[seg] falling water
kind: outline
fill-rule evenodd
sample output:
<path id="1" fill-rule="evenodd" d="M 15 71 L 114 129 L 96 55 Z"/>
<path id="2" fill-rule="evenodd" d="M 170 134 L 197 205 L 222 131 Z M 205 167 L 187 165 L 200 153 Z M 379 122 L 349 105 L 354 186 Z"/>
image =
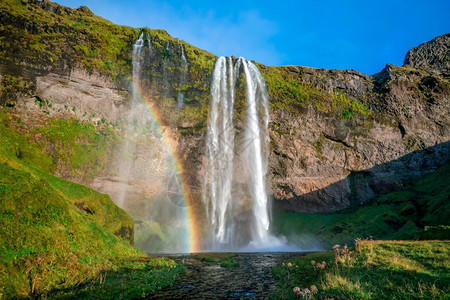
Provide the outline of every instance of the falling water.
<path id="1" fill-rule="evenodd" d="M 115 203 L 126 210 L 135 219 L 135 247 L 148 252 L 184 252 L 190 250 L 190 229 L 187 225 L 187 210 L 181 178 L 171 147 L 151 110 L 142 96 L 146 88 L 144 76 L 150 71 L 152 53 L 149 33 L 142 32 L 133 45 L 132 73 L 133 77 L 131 88 L 131 104 L 129 112 L 126 117 L 125 132 L 125 137 L 119 164 L 119 177 L 120 189 L 112 198 Z M 169 49 L 168 43 L 165 50 Z"/>
<path id="2" fill-rule="evenodd" d="M 211 90 L 212 101 L 210 111 L 206 143 L 206 156 L 207 160 L 203 198 L 206 208 L 207 217 L 213 230 L 211 245 L 212 250 L 238 250 L 244 248 L 260 249 L 270 247 L 280 243 L 271 235 L 269 230 L 270 220 L 266 190 L 265 178 L 267 170 L 267 154 L 269 113 L 267 91 L 265 83 L 256 66 L 252 63 L 242 58 L 238 59 L 234 66 L 231 58 L 220 57 L 217 61 L 214 69 Z M 247 114 L 246 127 L 242 141 L 238 146 L 235 142 L 235 127 L 233 121 L 233 114 L 235 99 L 235 87 L 242 69 L 245 75 L 246 85 Z M 251 198 L 247 200 L 238 199 L 240 194 L 235 191 L 240 188 L 236 181 L 245 181 L 247 188 L 244 198 Z M 241 205 L 246 201 L 251 204 L 251 214 L 243 208 L 249 205 Z M 243 161 L 239 166 L 235 163 L 239 160 Z M 242 219 L 249 219 L 249 222 L 243 222 Z M 242 177 L 237 180 L 236 176 Z"/>
<path id="3" fill-rule="evenodd" d="M 243 160 L 251 174 L 251 192 L 254 202 L 253 206 L 254 220 L 254 229 L 253 243 L 257 246 L 263 246 L 269 237 L 269 224 L 270 222 L 268 208 L 268 202 L 266 190 L 265 179 L 267 171 L 267 150 L 264 154 L 262 148 L 269 142 L 268 131 L 268 110 L 267 91 L 265 83 L 257 68 L 253 63 L 243 61 L 243 67 L 246 79 L 247 119 L 247 126 L 245 136 L 248 146 L 245 150 L 247 159 Z M 262 108 L 262 115 L 263 121 L 261 127 L 259 121 L 258 108 Z"/>
<path id="4" fill-rule="evenodd" d="M 168 74 L 168 67 L 170 67 L 170 59 L 169 59 L 171 55 L 170 45 L 170 41 L 168 41 L 164 50 L 162 60 L 162 67 L 163 75 L 162 73 L 163 84 L 162 89 L 163 87 L 163 98 L 168 98 L 168 95 L 169 97 L 171 91 L 171 87 L 172 87 L 169 81 Z"/>
<path id="5" fill-rule="evenodd" d="M 184 103 L 184 92 L 183 88 L 186 83 L 186 79 L 188 67 L 187 61 L 185 56 L 184 49 L 183 45 L 181 45 L 181 57 L 180 74 L 179 91 L 177 97 L 177 108 L 180 109 L 183 107 Z"/>
<path id="6" fill-rule="evenodd" d="M 226 212 L 231 213 L 231 189 L 233 165 L 234 137 L 234 129 L 232 121 L 233 117 L 234 93 L 232 86 L 234 82 L 233 68 L 231 66 L 231 59 L 228 58 L 229 67 L 227 76 L 227 59 L 224 57 L 220 57 L 217 62 L 214 70 L 211 91 L 212 99 L 206 146 L 206 153 L 208 161 L 207 172 L 205 183 L 205 187 L 204 200 L 208 206 L 207 211 L 212 226 L 215 230 L 214 248 L 219 248 L 222 244 L 226 245 L 230 244 L 233 232 L 233 224 Z"/>
<path id="7" fill-rule="evenodd" d="M 148 46 L 151 51 L 152 48 L 151 41 L 151 37 L 149 33 L 146 34 L 146 39 L 148 42 Z"/>
<path id="8" fill-rule="evenodd" d="M 139 110 L 138 107 L 142 105 L 142 100 L 139 96 L 137 89 L 139 82 L 140 69 L 142 57 L 141 53 L 144 45 L 144 32 L 142 32 L 139 37 L 133 45 L 132 76 L 133 74 L 132 95 L 131 105 L 128 117 L 128 122 L 133 123 L 137 122 L 136 114 Z M 123 154 L 125 154 L 119 165 L 119 179 L 123 184 L 118 196 L 117 203 L 120 207 L 124 206 L 125 199 L 127 192 L 130 173 L 133 162 L 130 154 L 134 154 L 136 147 L 135 143 L 128 139 L 126 139 L 123 148 Z M 132 128 L 127 125 L 126 133 L 127 137 L 133 135 Z"/>

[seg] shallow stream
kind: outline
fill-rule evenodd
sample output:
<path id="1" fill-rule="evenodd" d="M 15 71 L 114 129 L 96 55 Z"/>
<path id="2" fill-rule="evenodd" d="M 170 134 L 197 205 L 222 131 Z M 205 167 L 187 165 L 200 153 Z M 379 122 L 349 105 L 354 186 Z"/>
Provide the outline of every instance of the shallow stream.
<path id="1" fill-rule="evenodd" d="M 208 262 L 201 259 L 201 254 L 181 255 L 165 255 L 175 260 L 178 263 L 184 264 L 188 269 L 186 273 L 180 276 L 179 280 L 172 285 L 150 296 L 146 299 L 258 299 L 267 299 L 271 292 L 275 290 L 274 280 L 271 274 L 272 267 L 292 257 L 304 255 L 304 253 L 237 253 L 232 259 L 240 264 L 238 267 L 232 267 L 228 268 L 220 267 L 221 262 Z"/>

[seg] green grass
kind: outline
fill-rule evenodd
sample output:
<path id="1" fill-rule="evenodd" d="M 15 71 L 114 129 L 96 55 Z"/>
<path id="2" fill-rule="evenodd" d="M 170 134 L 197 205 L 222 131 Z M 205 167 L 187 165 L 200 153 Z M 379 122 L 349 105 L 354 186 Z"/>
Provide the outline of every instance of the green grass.
<path id="1" fill-rule="evenodd" d="M 220 264 L 220 267 L 225 268 L 232 268 L 239 267 L 240 265 L 240 263 L 232 259 L 230 259 L 225 261 Z"/>
<path id="2" fill-rule="evenodd" d="M 149 295 L 174 282 L 180 274 L 187 272 L 184 266 L 176 264 L 173 260 L 166 258 L 142 258 L 127 261 L 123 261 L 121 267 L 117 270 L 103 272 L 96 281 L 87 281 L 74 288 L 59 290 L 55 290 L 47 296 L 52 299 L 137 299 L 144 298 Z"/>
<path id="3" fill-rule="evenodd" d="M 129 245 L 133 238 L 133 221 L 127 213 L 115 205 L 107 195 L 101 194 L 84 186 L 61 179 L 50 174 L 55 166 L 54 162 L 42 148 L 42 144 L 34 144 L 32 136 L 18 133 L 9 126 L 14 119 L 0 109 L 0 175 L 0 274 L 0 295 L 7 297 L 45 297 L 57 291 L 69 289 L 72 295 L 91 295 L 86 298 L 98 298 L 97 295 L 110 295 L 105 292 L 114 291 L 109 282 L 104 280 L 106 275 L 111 281 L 114 277 L 121 278 L 128 292 L 124 291 L 124 298 L 132 298 L 134 294 L 129 291 L 138 291 L 146 295 L 151 292 L 173 282 L 174 278 L 183 270 L 170 260 L 157 260 L 131 263 L 146 255 Z M 72 121 L 61 120 L 54 123 L 55 128 L 43 127 L 49 130 L 38 133 L 53 138 L 55 145 L 59 143 L 70 152 L 71 142 L 76 140 L 79 145 L 88 144 L 99 138 L 92 127 Z M 146 278 L 145 282 L 152 282 L 147 287 L 139 288 L 136 277 Z M 79 284 L 83 289 L 81 294 L 72 289 Z M 82 155 L 82 148 L 71 153 L 77 155 Z M 82 127 L 80 135 L 72 129 Z M 65 122 L 66 128 L 62 128 L 60 122 Z M 89 288 L 94 283 L 97 288 Z"/>
<path id="4" fill-rule="evenodd" d="M 449 162 L 435 172 L 413 183 L 404 190 L 377 197 L 368 202 L 363 206 L 352 208 L 334 214 L 303 214 L 291 213 L 275 214 L 273 223 L 275 233 L 284 235 L 290 240 L 294 241 L 305 235 L 313 236 L 325 247 L 330 247 L 335 244 L 351 244 L 355 236 L 362 238 L 372 236 L 376 239 L 406 239 L 415 240 L 419 239 L 425 226 L 449 225 L 448 212 L 450 208 L 449 198 L 450 194 L 450 164 Z"/>
<path id="5" fill-rule="evenodd" d="M 315 285 L 317 291 L 312 297 L 310 292 L 307 299 L 444 299 L 448 299 L 450 292 L 450 242 L 446 241 L 378 241 L 358 240 L 354 249 L 337 248 L 333 251 L 310 254 L 290 260 L 273 268 L 272 272 L 276 281 L 277 291 L 270 296 L 274 299 L 295 299 L 294 288 L 313 290 Z M 326 262 L 322 268 L 322 262 Z"/>
<path id="6" fill-rule="evenodd" d="M 240 263 L 235 260 L 236 254 L 232 253 L 203 253 L 199 254 L 196 254 L 194 257 L 197 259 L 210 263 L 220 263 L 219 266 L 223 268 L 232 268 L 239 267 Z"/>
<path id="7" fill-rule="evenodd" d="M 195 258 L 201 260 L 201 261 L 212 262 L 221 262 L 231 260 L 236 256 L 236 254 L 230 253 L 200 253 L 202 254 L 198 254 L 194 255 Z"/>
<path id="8" fill-rule="evenodd" d="M 115 149 L 121 145 L 122 140 L 115 130 L 107 126 L 101 127 L 97 127 L 90 123 L 82 123 L 73 118 L 69 120 L 59 119 L 50 119 L 43 125 L 35 129 L 32 134 L 40 137 L 40 144 L 44 151 L 53 157 L 53 168 L 56 174 L 76 177 L 81 178 L 84 182 L 88 182 L 106 172 L 106 167 Z M 61 173 L 62 170 L 68 174 Z"/>
<path id="9" fill-rule="evenodd" d="M 74 178 L 79 182 L 91 182 L 94 178 L 106 175 L 108 165 L 113 156 L 114 151 L 122 144 L 123 140 L 118 134 L 117 129 L 105 125 L 96 127 L 91 123 L 83 123 L 73 118 L 68 120 L 60 119 L 47 119 L 33 129 L 22 123 L 20 119 L 11 116 L 4 110 L 0 108 L 0 134 L 5 137 L 4 145 L 5 149 L 5 154 L 9 156 L 42 171 L 66 178 Z M 20 134 L 17 130 L 24 132 Z"/>
<path id="10" fill-rule="evenodd" d="M 438 226 L 425 226 L 424 230 L 421 235 L 420 239 L 423 240 L 443 240 L 450 239 L 450 226 L 440 225 Z"/>
<path id="11" fill-rule="evenodd" d="M 225 268 L 232 268 L 239 267 L 240 263 L 235 260 L 236 254 L 232 253 L 200 253 L 202 254 L 198 254 L 194 255 L 195 258 L 205 262 L 212 263 L 218 263 L 220 267 Z"/>
<path id="12" fill-rule="evenodd" d="M 122 227 L 132 231 L 132 220 L 125 212 L 115 206 L 107 196 L 99 194 L 83 194 L 81 198 L 68 197 L 63 191 L 55 188 L 52 183 L 58 179 L 51 181 L 37 172 L 22 166 L 15 168 L 14 164 L 0 163 L 0 170 L 2 176 L 0 190 L 1 205 L 0 210 L 0 258 L 2 269 L 0 276 L 5 288 L 4 292 L 6 296 L 17 295 L 27 296 L 47 292 L 53 288 L 74 285 L 87 278 L 95 277 L 100 270 L 113 267 L 113 261 L 123 256 L 139 256 L 144 255 L 131 247 L 125 239 L 114 235 Z M 100 207 L 98 211 L 78 208 L 72 201 L 84 201 L 85 206 Z M 67 189 L 77 189 L 78 185 L 67 182 L 58 182 Z"/>

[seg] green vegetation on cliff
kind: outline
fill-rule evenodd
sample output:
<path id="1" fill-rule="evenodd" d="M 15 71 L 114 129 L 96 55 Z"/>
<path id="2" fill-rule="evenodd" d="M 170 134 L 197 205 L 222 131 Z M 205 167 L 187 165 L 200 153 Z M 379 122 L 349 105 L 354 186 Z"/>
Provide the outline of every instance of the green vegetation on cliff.
<path id="1" fill-rule="evenodd" d="M 21 135 L 10 127 L 11 118 L 1 108 L 0 113 L 0 135 L 2 142 L 0 146 L 0 228 L 0 296 L 11 297 L 27 297 L 52 293 L 53 290 L 69 288 L 86 281 L 101 282 L 105 272 L 120 271 L 145 254 L 133 248 L 130 244 L 133 240 L 133 221 L 127 213 L 115 205 L 107 195 L 101 194 L 81 185 L 60 179 L 46 172 L 51 169 L 53 162 L 41 149 L 38 144 L 34 144 L 27 135 Z M 172 282 L 179 270 L 173 272 L 169 270 L 177 266 L 172 262 L 161 264 L 156 260 L 138 267 L 147 271 L 167 269 L 167 277 L 155 271 L 154 276 L 147 275 L 153 284 L 144 290 L 146 294 Z M 126 286 L 132 283 L 126 281 Z"/>
<path id="2" fill-rule="evenodd" d="M 9 130 L 9 135 L 14 135 L 13 142 L 4 141 L 19 160 L 40 170 L 60 177 L 67 178 L 83 183 L 90 182 L 93 178 L 106 175 L 107 167 L 115 150 L 122 146 L 123 140 L 118 133 L 118 129 L 111 126 L 102 124 L 95 126 L 91 123 L 78 121 L 74 118 L 68 119 L 44 118 L 25 123 L 21 118 L 6 113 L 2 111 L 0 115 L 0 119 L 4 126 L 14 128 Z M 15 129 L 21 134 L 15 134 Z"/>
<path id="3" fill-rule="evenodd" d="M 0 28 L 0 52 L 5 59 L 16 63 L 16 60 L 23 60 L 33 66 L 41 67 L 45 70 L 55 67 L 60 70 L 69 69 L 80 65 L 87 70 L 97 70 L 109 75 L 118 75 L 120 69 L 129 69 L 125 51 L 130 49 L 133 37 L 137 34 L 138 30 L 125 26 L 118 26 L 100 17 L 94 15 L 88 8 L 84 7 L 74 10 L 55 4 L 49 1 L 36 1 L 6 0 L 0 4 L 0 17 L 2 21 Z M 7 39 L 8 36 L 14 36 L 14 39 Z M 9 55 L 12 50 L 15 55 Z"/>
<path id="4" fill-rule="evenodd" d="M 40 139 L 39 145 L 49 154 L 53 157 L 52 165 L 49 171 L 53 171 L 57 174 L 61 174 L 63 169 L 67 173 L 66 176 L 72 176 L 76 178 L 82 178 L 84 182 L 91 180 L 100 174 L 105 174 L 107 163 L 115 149 L 122 145 L 122 141 L 116 131 L 110 127 L 106 126 L 100 126 L 96 127 L 91 123 L 82 123 L 73 118 L 69 120 L 59 119 L 49 119 L 44 125 L 34 129 L 32 134 Z"/>
<path id="5" fill-rule="evenodd" d="M 132 45 L 143 29 L 126 26 L 117 25 L 105 19 L 95 15 L 85 6 L 73 9 L 49 1 L 27 0 L 5 0 L 0 3 L 0 62 L 29 67 L 44 71 L 50 71 L 67 74 L 74 68 L 81 68 L 90 73 L 95 73 L 108 76 L 123 88 L 127 88 L 127 80 L 131 79 L 131 67 Z M 205 85 L 205 76 L 211 74 L 215 59 L 214 55 L 170 36 L 165 30 L 144 29 L 150 35 L 152 47 L 158 52 L 158 57 L 168 61 L 172 61 L 178 68 L 181 60 L 181 46 L 183 46 L 189 65 L 189 78 L 186 89 L 190 87 L 201 90 Z M 165 48 L 170 44 L 170 50 Z M 178 85 L 178 81 L 172 84 Z"/>
<path id="6" fill-rule="evenodd" d="M 345 210 L 334 214 L 306 214 L 288 213 L 278 214 L 274 216 L 273 226 L 276 233 L 286 235 L 288 239 L 294 240 L 305 235 L 316 236 L 325 247 L 330 247 L 335 244 L 351 243 L 355 237 L 363 238 L 371 235 L 376 239 L 402 239 L 415 240 L 420 238 L 425 226 L 450 225 L 448 214 L 450 210 L 450 204 L 448 200 L 450 193 L 450 161 L 435 172 L 413 183 L 404 190 L 390 193 L 386 195 L 376 197 L 362 206 Z M 427 239 L 434 238 L 428 233 Z M 450 239 L 450 235 L 445 238 Z"/>
<path id="7" fill-rule="evenodd" d="M 114 84 L 121 90 L 129 90 L 132 73 L 132 45 L 143 31 L 145 40 L 144 53 L 145 58 L 141 63 L 141 91 L 146 100 L 151 99 L 163 117 L 164 125 L 179 129 L 181 135 L 192 135 L 203 131 L 206 123 L 209 104 L 209 87 L 216 56 L 210 53 L 171 36 L 163 30 L 144 28 L 140 29 L 117 25 L 95 15 L 86 7 L 73 9 L 48 1 L 37 1 L 5 0 L 0 3 L 0 67 L 3 66 L 0 93 L 0 105 L 14 106 L 17 96 L 32 95 L 36 87 L 33 84 L 34 77 L 50 72 L 68 76 L 73 70 L 82 70 L 89 74 L 100 76 Z M 177 109 L 176 99 L 179 93 L 183 93 L 185 106 L 181 111 Z M 187 61 L 187 68 L 182 65 L 182 50 Z"/>
<path id="8" fill-rule="evenodd" d="M 335 246 L 333 251 L 310 254 L 290 260 L 273 268 L 272 272 L 275 278 L 278 289 L 270 298 L 277 299 L 294 299 L 303 297 L 305 299 L 447 299 L 450 294 L 450 262 L 448 258 L 450 254 L 450 242 L 446 241 L 364 241 L 358 240 L 353 249 Z"/>
<path id="9" fill-rule="evenodd" d="M 367 106 L 356 98 L 350 96 L 342 91 L 340 92 L 330 92 L 316 87 L 304 81 L 298 71 L 293 72 L 289 69 L 298 68 L 289 66 L 281 67 L 267 67 L 262 65 L 258 65 L 262 73 L 267 84 L 269 94 L 271 98 L 271 106 L 272 110 L 281 110 L 296 115 L 300 113 L 310 106 L 311 106 L 318 112 L 330 115 L 335 116 L 339 119 L 350 119 L 356 117 L 369 116 L 371 113 Z"/>

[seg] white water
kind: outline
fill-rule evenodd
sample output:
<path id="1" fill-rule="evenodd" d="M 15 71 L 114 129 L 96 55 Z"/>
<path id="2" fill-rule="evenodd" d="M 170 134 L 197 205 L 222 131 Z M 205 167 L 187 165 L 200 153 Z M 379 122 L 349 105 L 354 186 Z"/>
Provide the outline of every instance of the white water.
<path id="1" fill-rule="evenodd" d="M 181 58 L 180 73 L 180 77 L 179 88 L 182 89 L 185 84 L 186 84 L 186 80 L 188 68 L 188 66 L 184 51 L 184 48 L 182 44 L 181 46 Z M 184 91 L 181 89 L 178 93 L 177 98 L 177 108 L 180 109 L 184 106 Z"/>
<path id="2" fill-rule="evenodd" d="M 254 64 L 242 58 L 238 59 L 233 67 L 231 58 L 220 57 L 217 61 L 214 69 L 211 90 L 212 101 L 210 111 L 206 143 L 206 156 L 207 160 L 203 198 L 211 228 L 211 250 L 254 250 L 271 248 L 281 246 L 282 242 L 270 234 L 270 217 L 266 187 L 268 131 L 269 114 L 267 90 L 264 80 Z M 247 110 L 246 123 L 241 145 L 235 145 L 235 126 L 233 122 L 233 114 L 236 94 L 235 87 L 241 72 L 245 73 Z M 248 200 L 239 199 L 238 189 L 244 185 L 246 189 L 241 195 Z M 252 210 L 246 209 L 249 202 Z M 238 166 L 235 161 L 243 161 Z"/>
<path id="3" fill-rule="evenodd" d="M 149 33 L 147 33 L 146 36 L 146 38 L 148 42 L 148 46 L 151 51 L 152 48 L 151 41 L 151 37 Z"/>
<path id="4" fill-rule="evenodd" d="M 143 101 L 140 97 L 136 88 L 139 84 L 140 69 L 142 57 L 142 52 L 144 44 L 144 33 L 142 32 L 139 37 L 133 45 L 132 76 L 133 74 L 132 94 L 132 98 L 130 110 L 128 116 L 128 123 L 138 122 L 136 115 Z M 119 192 L 117 205 L 123 208 L 128 188 L 128 184 L 131 170 L 133 163 L 132 156 L 136 149 L 136 144 L 127 138 L 125 141 L 122 151 L 124 158 L 120 161 L 119 170 L 119 179 L 123 184 Z M 126 131 L 127 136 L 133 135 L 131 127 L 127 126 Z"/>
<path id="5" fill-rule="evenodd" d="M 213 248 L 219 248 L 223 244 L 230 244 L 233 233 L 233 224 L 226 212 L 231 213 L 231 189 L 233 165 L 234 137 L 234 130 L 232 122 L 233 116 L 234 94 L 231 87 L 234 82 L 233 69 L 229 67 L 227 76 L 227 62 L 225 57 L 220 57 L 216 63 L 214 71 L 211 89 L 212 99 L 206 146 L 206 154 L 208 158 L 204 190 L 204 200 L 207 206 L 207 213 L 213 229 L 215 228 L 215 237 L 213 241 Z M 228 57 L 229 64 L 231 67 L 231 59 Z"/>
<path id="6" fill-rule="evenodd" d="M 268 142 L 267 134 L 268 118 L 264 113 L 262 117 L 267 119 L 263 123 L 263 130 L 260 130 L 260 125 L 257 106 L 262 107 L 264 112 L 268 110 L 267 95 L 265 83 L 262 79 L 256 67 L 250 62 L 244 62 L 243 67 L 246 77 L 247 95 L 246 93 L 248 107 L 247 114 L 247 118 L 246 139 L 248 143 L 248 147 L 246 147 L 246 159 L 244 160 L 251 175 L 251 192 L 254 202 L 253 207 L 253 211 L 255 219 L 253 228 L 255 232 L 253 242 L 262 246 L 267 240 L 269 236 L 269 228 L 270 222 L 268 212 L 268 202 L 266 190 L 265 179 L 267 168 L 267 157 L 262 154 L 262 142 Z"/>

